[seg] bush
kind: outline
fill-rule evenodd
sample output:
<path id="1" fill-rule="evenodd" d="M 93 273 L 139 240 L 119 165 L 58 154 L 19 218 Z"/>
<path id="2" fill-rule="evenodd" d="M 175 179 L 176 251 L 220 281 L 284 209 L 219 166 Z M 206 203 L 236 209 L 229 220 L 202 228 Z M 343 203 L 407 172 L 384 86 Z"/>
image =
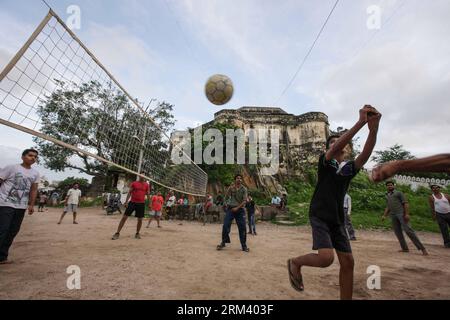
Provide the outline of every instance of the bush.
<path id="1" fill-rule="evenodd" d="M 94 207 L 103 206 L 103 197 L 97 197 L 93 199 L 82 199 L 80 202 L 80 207 Z"/>
<path id="2" fill-rule="evenodd" d="M 352 221 L 355 228 L 372 229 L 391 229 L 391 224 L 388 218 L 382 223 L 381 217 L 386 207 L 386 202 L 385 198 L 386 190 L 384 183 L 374 184 L 370 182 L 366 173 L 360 172 L 352 181 L 350 185 L 349 193 L 352 198 Z M 414 229 L 423 231 L 440 232 L 436 222 L 432 220 L 431 213 L 428 202 L 428 198 L 431 192 L 428 188 L 420 188 L 415 192 L 411 190 L 409 186 L 397 185 L 396 189 L 403 192 L 408 200 L 409 204 L 412 225 Z M 308 178 L 304 182 L 300 179 L 292 179 L 286 182 L 285 186 L 288 192 L 288 206 L 291 215 L 291 219 L 297 224 L 301 225 L 308 224 L 308 211 L 310 202 L 315 188 L 315 184 L 311 183 L 312 179 Z M 450 186 L 442 192 L 449 193 Z"/>

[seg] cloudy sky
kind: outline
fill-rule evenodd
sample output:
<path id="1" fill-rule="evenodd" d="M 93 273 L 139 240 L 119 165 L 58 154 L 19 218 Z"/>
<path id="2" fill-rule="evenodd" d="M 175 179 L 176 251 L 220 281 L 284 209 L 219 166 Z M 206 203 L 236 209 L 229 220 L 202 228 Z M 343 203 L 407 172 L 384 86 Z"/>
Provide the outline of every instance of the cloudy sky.
<path id="1" fill-rule="evenodd" d="M 336 0 L 305 1 L 295 0 L 226 0 L 95 0 L 85 1 L 47 0 L 64 21 L 68 18 L 67 7 L 77 5 L 81 10 L 81 28 L 74 31 L 107 68 L 132 95 L 145 102 L 153 98 L 175 104 L 176 128 L 181 129 L 211 120 L 220 108 L 209 103 L 204 96 L 203 89 L 206 78 L 215 73 L 227 74 L 234 81 L 235 95 L 226 108 L 238 108 L 245 105 L 278 106 L 291 113 L 300 114 L 311 111 L 321 111 L 327 113 L 332 128 L 352 126 L 356 120 L 358 109 L 365 104 L 373 104 L 383 113 L 377 150 L 399 143 L 419 157 L 450 150 L 450 42 L 448 38 L 450 31 L 450 0 L 423 1 L 419 0 L 341 0 L 335 10 L 309 58 L 286 94 L 280 97 L 302 60 Z M 0 0 L 0 70 L 4 67 L 32 32 L 47 12 L 47 7 L 39 0 Z M 33 144 L 28 135 L 0 126 L 0 166 L 14 162 L 18 151 Z M 375 18 L 367 9 L 374 6 L 380 9 L 380 29 L 368 28 L 367 21 Z M 51 179 L 57 179 L 74 173 L 58 174 L 47 172 Z M 368 131 L 364 130 L 360 135 L 363 142 Z"/>

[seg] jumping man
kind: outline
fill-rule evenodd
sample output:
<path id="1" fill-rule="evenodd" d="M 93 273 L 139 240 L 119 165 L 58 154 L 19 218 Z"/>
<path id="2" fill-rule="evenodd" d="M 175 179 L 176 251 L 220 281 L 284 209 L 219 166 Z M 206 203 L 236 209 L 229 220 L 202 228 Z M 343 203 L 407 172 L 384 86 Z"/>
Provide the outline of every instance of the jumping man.
<path id="1" fill-rule="evenodd" d="M 287 260 L 290 282 L 293 288 L 299 291 L 304 291 L 301 268 L 307 266 L 324 268 L 329 266 L 333 263 L 335 250 L 340 263 L 340 271 L 339 278 L 341 299 L 351 299 L 353 291 L 353 277 L 354 261 L 350 244 L 344 225 L 344 198 L 352 179 L 369 159 L 375 145 L 381 115 L 375 108 L 366 105 L 359 112 L 359 119 L 353 127 L 341 136 L 331 136 L 327 139 L 326 152 L 320 156 L 318 166 L 318 181 L 310 205 L 310 220 L 313 238 L 313 250 L 318 250 L 318 253 L 312 253 Z M 369 134 L 363 150 L 359 156 L 353 161 L 344 161 L 345 150 L 357 132 L 363 128 L 368 123 Z"/>

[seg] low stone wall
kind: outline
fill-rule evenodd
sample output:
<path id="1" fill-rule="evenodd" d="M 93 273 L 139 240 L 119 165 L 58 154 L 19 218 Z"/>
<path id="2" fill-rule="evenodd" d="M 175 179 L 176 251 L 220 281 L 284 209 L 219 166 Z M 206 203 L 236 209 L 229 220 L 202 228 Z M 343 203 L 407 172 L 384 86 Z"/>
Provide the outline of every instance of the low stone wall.
<path id="1" fill-rule="evenodd" d="M 401 175 L 396 175 L 395 177 L 394 175 L 394 180 L 399 184 L 404 185 L 408 185 L 410 186 L 412 190 L 416 190 L 420 187 L 424 187 L 428 188 L 431 184 L 436 184 L 445 187 L 449 185 L 450 185 L 450 180 L 441 179 L 429 178 L 414 177 Z"/>
<path id="2" fill-rule="evenodd" d="M 200 215 L 196 210 L 196 204 L 187 206 L 177 205 L 173 207 L 171 215 L 169 217 L 165 212 L 165 218 L 168 219 L 193 220 L 203 221 L 204 217 L 202 213 Z M 274 219 L 278 215 L 285 213 L 285 212 L 271 206 L 257 206 L 255 213 L 256 220 L 267 221 Z M 222 206 L 212 205 L 208 210 L 206 214 L 206 222 L 212 222 L 223 223 L 225 215 L 225 212 Z"/>
<path id="3" fill-rule="evenodd" d="M 274 207 L 270 206 L 258 206 L 258 207 L 260 214 L 260 219 L 263 221 L 269 221 L 273 219 L 275 219 L 276 216 L 282 213 L 282 211 Z"/>

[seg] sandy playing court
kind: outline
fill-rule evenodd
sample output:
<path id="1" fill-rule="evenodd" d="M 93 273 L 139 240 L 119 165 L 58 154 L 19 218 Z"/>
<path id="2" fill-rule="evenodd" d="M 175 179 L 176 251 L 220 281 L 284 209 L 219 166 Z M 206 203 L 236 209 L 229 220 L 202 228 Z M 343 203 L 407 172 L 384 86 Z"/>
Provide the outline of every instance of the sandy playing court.
<path id="1" fill-rule="evenodd" d="M 221 225 L 212 223 L 205 226 L 195 222 L 184 222 L 162 221 L 163 229 L 157 229 L 154 223 L 150 229 L 143 229 L 141 241 L 133 238 L 136 222 L 134 218 L 130 219 L 122 232 L 121 240 L 110 240 L 119 220 L 119 216 L 105 216 L 100 209 L 82 209 L 79 219 L 80 225 L 73 225 L 69 215 L 60 227 L 56 223 L 60 212 L 51 208 L 48 212 L 27 216 L 12 248 L 10 257 L 14 264 L 0 266 L 0 299 L 335 299 L 339 297 L 338 276 L 338 262 L 328 269 L 304 268 L 305 293 L 298 293 L 291 288 L 287 277 L 286 259 L 295 255 L 310 252 L 311 242 L 310 228 L 306 227 L 282 227 L 267 223 L 257 224 L 258 237 L 249 236 L 250 254 L 240 251 L 236 225 L 232 229 L 232 246 L 221 252 L 214 250 L 220 239 Z M 424 257 L 414 249 L 408 254 L 398 253 L 399 246 L 392 232 L 358 231 L 358 241 L 352 244 L 356 262 L 354 299 L 450 299 L 450 250 L 443 248 L 440 234 L 418 233 L 430 252 L 430 257 Z M 66 284 L 67 278 L 66 267 L 77 264 L 81 269 L 81 290 L 68 290 Z M 378 265 L 381 269 L 381 290 L 369 290 L 366 285 L 367 277 L 366 270 L 369 265 Z"/>

